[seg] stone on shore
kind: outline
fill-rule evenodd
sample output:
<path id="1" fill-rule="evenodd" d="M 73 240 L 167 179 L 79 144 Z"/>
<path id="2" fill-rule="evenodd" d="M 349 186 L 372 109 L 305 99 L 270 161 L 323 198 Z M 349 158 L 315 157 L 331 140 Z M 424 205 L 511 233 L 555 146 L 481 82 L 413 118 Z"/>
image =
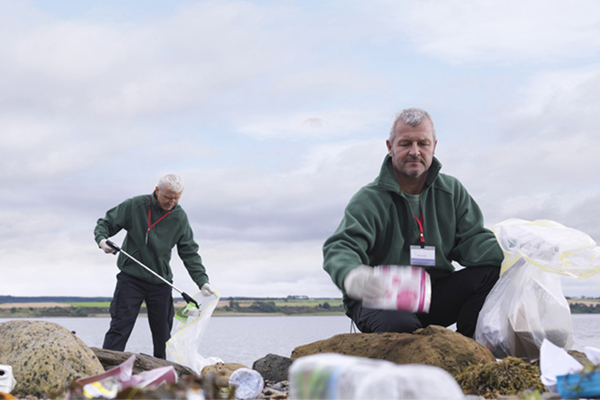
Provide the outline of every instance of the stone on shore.
<path id="1" fill-rule="evenodd" d="M 17 384 L 13 390 L 13 394 L 31 395 L 39 397 L 50 396 L 55 397 L 63 393 L 73 380 L 105 372 L 103 367 L 94 353 L 82 340 L 65 328 L 55 323 L 43 321 L 14 320 L 0 324 L 0 364 L 11 365 Z"/>
<path id="2" fill-rule="evenodd" d="M 433 325 L 426 328 L 420 329 L 411 334 L 407 333 L 379 333 L 369 334 L 357 333 L 336 335 L 328 339 L 297 347 L 293 350 L 291 358 L 295 359 L 305 356 L 321 353 L 336 353 L 375 359 L 382 359 L 394 362 L 398 364 L 423 364 L 441 367 L 455 377 L 470 365 L 491 362 L 496 360 L 490 351 L 475 341 L 449 329 Z"/>
<path id="3" fill-rule="evenodd" d="M 235 363 L 228 363 L 218 362 L 218 363 L 205 366 L 201 372 L 201 376 L 209 376 L 214 375 L 216 385 L 222 387 L 229 387 L 229 379 L 232 373 L 236 370 L 242 368 L 249 368 L 243 364 Z"/>
<path id="4" fill-rule="evenodd" d="M 284 381 L 288 380 L 288 370 L 294 360 L 290 358 L 272 354 L 268 354 L 268 355 L 254 362 L 252 368 L 260 373 L 265 380 L 276 382 Z"/>

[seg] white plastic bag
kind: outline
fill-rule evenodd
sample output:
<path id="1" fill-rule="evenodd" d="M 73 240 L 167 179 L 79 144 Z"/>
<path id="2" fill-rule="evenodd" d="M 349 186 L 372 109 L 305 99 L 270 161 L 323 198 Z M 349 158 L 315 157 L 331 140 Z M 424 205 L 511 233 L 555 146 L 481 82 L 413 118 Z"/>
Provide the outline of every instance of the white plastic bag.
<path id="1" fill-rule="evenodd" d="M 573 344 L 572 324 L 569 305 L 563 294 L 558 273 L 578 278 L 586 278 L 600 272 L 600 249 L 588 235 L 555 222 L 546 220 L 535 221 L 531 222 L 517 219 L 510 219 L 495 226 L 494 231 L 505 256 L 502 266 L 500 279 L 489 294 L 480 313 L 475 334 L 475 340 L 490 349 L 496 357 L 502 358 L 508 355 L 535 361 L 539 359 L 539 350 L 545 338 L 558 346 L 568 350 Z"/>
<path id="2" fill-rule="evenodd" d="M 522 261 L 503 274 L 488 296 L 479 315 L 475 335 L 475 340 L 489 349 L 498 358 L 509 356 L 523 358 L 533 362 L 539 359 L 539 349 L 545 337 L 558 346 L 569 350 L 573 343 L 573 332 L 569 305 L 563 294 L 559 275 L 549 273 L 533 265 Z"/>
<path id="3" fill-rule="evenodd" d="M 548 220 L 529 221 L 518 219 L 509 219 L 494 226 L 494 232 L 505 255 L 501 270 L 502 274 L 521 259 L 540 268 L 549 272 L 559 273 L 576 278 L 588 278 L 600 272 L 600 248 L 590 236 L 580 231 L 566 227 L 556 222 Z"/>
<path id="4" fill-rule="evenodd" d="M 174 323 L 172 338 L 166 343 L 166 350 L 167 360 L 172 361 L 190 368 L 200 375 L 205 366 L 216 363 L 210 358 L 206 358 L 200 354 L 200 345 L 205 331 L 211 316 L 219 301 L 219 292 L 215 290 L 216 294 L 206 297 L 202 296 L 200 291 L 192 297 L 200 304 L 200 311 L 193 304 L 189 304 L 177 313 Z"/>

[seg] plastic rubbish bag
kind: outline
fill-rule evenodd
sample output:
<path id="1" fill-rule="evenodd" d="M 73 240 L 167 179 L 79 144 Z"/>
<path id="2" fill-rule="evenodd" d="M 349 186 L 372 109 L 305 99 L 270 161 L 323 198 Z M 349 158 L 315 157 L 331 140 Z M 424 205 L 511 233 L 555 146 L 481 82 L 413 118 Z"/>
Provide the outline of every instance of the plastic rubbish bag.
<path id="1" fill-rule="evenodd" d="M 446 371 L 436 366 L 420 365 L 398 365 L 389 361 L 369 359 L 338 354 L 323 353 L 300 358 L 294 361 L 289 370 L 290 394 L 290 399 L 430 399 L 464 399 L 464 394 L 455 379 Z"/>
<path id="2" fill-rule="evenodd" d="M 502 276 L 489 294 L 480 312 L 475 333 L 475 340 L 489 349 L 498 358 L 509 356 L 527 359 L 532 362 L 539 360 L 539 349 L 545 337 L 556 345 L 569 350 L 573 343 L 572 324 L 569 305 L 563 294 L 559 275 L 549 273 L 523 261 L 515 265 Z"/>
<path id="3" fill-rule="evenodd" d="M 545 220 L 532 222 L 516 219 L 510 219 L 495 226 L 494 231 L 505 256 L 502 266 L 500 279 L 489 294 L 480 312 L 475 334 L 475 340 L 484 345 L 498 358 L 512 356 L 535 361 L 539 359 L 539 350 L 545 338 L 560 347 L 570 349 L 573 343 L 573 331 L 569 305 L 563 294 L 559 274 L 580 278 L 586 278 L 600 272 L 600 249 L 588 235 L 554 222 Z"/>
<path id="4" fill-rule="evenodd" d="M 385 295 L 379 298 L 369 299 L 363 299 L 363 307 L 367 308 L 400 310 L 405 310 L 411 312 L 428 313 L 430 307 L 431 295 L 431 282 L 430 277 L 424 268 L 412 266 L 383 265 L 374 267 L 374 273 L 383 277 L 386 287 Z"/>
<path id="5" fill-rule="evenodd" d="M 190 304 L 178 311 L 175 318 L 172 337 L 166 344 L 166 352 L 167 360 L 172 361 L 190 368 L 199 375 L 205 366 L 213 364 L 219 359 L 207 358 L 201 355 L 200 350 L 201 340 L 204 334 L 211 316 L 219 301 L 219 292 L 215 290 L 216 294 L 206 297 L 202 296 L 200 291 L 192 297 L 200 304 L 200 311 L 194 305 Z"/>
<path id="6" fill-rule="evenodd" d="M 556 222 L 548 220 L 529 221 L 518 219 L 509 219 L 496 225 L 493 230 L 504 253 L 505 258 L 502 264 L 501 275 L 521 259 L 544 270 L 577 278 L 588 278 L 600 272 L 600 248 L 590 236 L 580 231 L 566 227 Z"/>

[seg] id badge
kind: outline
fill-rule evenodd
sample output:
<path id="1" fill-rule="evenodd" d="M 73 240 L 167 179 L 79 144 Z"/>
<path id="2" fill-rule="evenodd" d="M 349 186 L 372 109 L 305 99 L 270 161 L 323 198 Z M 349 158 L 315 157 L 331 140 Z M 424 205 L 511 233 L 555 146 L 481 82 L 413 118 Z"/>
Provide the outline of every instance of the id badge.
<path id="1" fill-rule="evenodd" d="M 435 246 L 427 246 L 423 247 L 416 245 L 412 245 L 414 246 L 410 246 L 410 255 L 411 265 L 424 266 L 435 266 Z"/>

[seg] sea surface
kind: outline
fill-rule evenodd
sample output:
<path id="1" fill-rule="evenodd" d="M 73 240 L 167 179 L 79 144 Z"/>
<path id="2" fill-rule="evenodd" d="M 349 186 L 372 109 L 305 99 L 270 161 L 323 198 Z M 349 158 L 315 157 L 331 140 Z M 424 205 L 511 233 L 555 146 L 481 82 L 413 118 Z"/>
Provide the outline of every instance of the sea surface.
<path id="1" fill-rule="evenodd" d="M 337 334 L 350 333 L 351 328 L 350 319 L 345 316 L 245 316 L 233 317 L 217 316 L 210 319 L 201 340 L 200 353 L 204 358 L 215 357 L 225 362 L 235 362 L 251 367 L 254 362 L 270 353 L 289 357 L 295 347 L 325 339 Z M 101 318 L 87 317 L 85 318 L 45 318 L 40 320 L 54 322 L 72 331 L 89 346 L 101 348 L 105 332 L 109 329 L 110 318 Z M 600 348 L 600 314 L 572 314 L 574 337 L 574 350 L 583 351 L 586 346 Z M 139 317 L 127 345 L 126 351 L 152 355 L 152 341 L 147 318 Z M 10 319 L 0 319 L 0 323 L 8 321 Z"/>

